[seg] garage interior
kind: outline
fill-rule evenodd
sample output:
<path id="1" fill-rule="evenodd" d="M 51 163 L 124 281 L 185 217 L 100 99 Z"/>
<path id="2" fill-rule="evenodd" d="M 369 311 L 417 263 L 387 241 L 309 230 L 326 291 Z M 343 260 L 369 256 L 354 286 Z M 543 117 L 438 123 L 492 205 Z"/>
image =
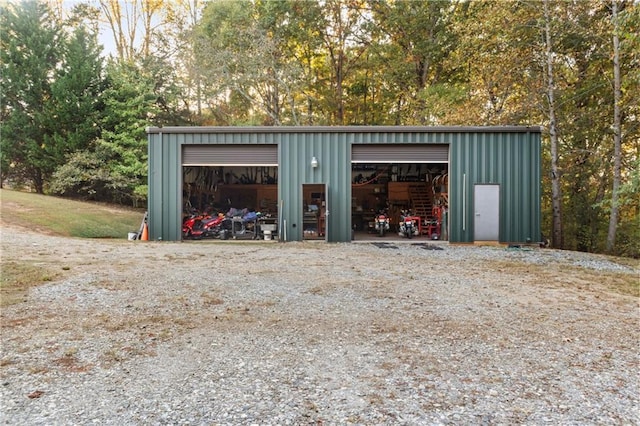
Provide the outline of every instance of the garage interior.
<path id="1" fill-rule="evenodd" d="M 277 174 L 278 170 L 277 166 L 191 166 L 183 168 L 183 223 L 190 217 L 195 216 L 214 217 L 221 214 L 231 217 L 241 217 L 250 212 L 259 214 L 259 227 L 251 228 L 247 233 L 243 227 L 242 235 L 233 235 L 234 239 L 239 237 L 251 239 L 264 238 L 264 231 L 269 230 L 269 236 L 277 237 L 278 201 Z"/>
<path id="2" fill-rule="evenodd" d="M 398 225 L 402 212 L 408 210 L 412 216 L 419 217 L 419 236 L 434 240 L 447 240 L 448 188 L 448 163 L 352 163 L 352 212 L 351 219 L 354 240 L 373 238 L 399 239 Z M 253 233 L 248 233 L 245 238 L 264 239 L 264 229 L 268 229 L 274 239 L 278 239 L 278 166 L 185 166 L 183 170 L 183 221 L 194 215 L 233 215 L 239 212 L 260 212 L 259 228 Z M 326 237 L 326 190 L 324 184 L 306 184 L 302 186 L 303 211 L 303 240 L 320 240 Z M 381 238 L 375 230 L 374 219 L 381 211 L 389 216 L 390 230 Z"/>
<path id="3" fill-rule="evenodd" d="M 354 239 L 363 239 L 372 234 L 380 238 L 375 230 L 375 216 L 381 213 L 387 213 L 390 223 L 390 230 L 382 238 L 399 238 L 398 225 L 403 211 L 408 211 L 410 216 L 419 217 L 418 225 L 419 235 L 434 240 L 447 240 L 448 186 L 448 164 L 428 163 L 355 163 L 352 167 L 352 223 L 354 230 Z"/>

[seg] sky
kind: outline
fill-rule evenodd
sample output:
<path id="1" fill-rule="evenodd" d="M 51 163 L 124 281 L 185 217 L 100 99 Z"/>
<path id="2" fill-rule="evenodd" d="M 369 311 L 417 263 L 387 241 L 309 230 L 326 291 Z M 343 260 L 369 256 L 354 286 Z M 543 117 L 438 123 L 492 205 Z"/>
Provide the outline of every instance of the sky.
<path id="1" fill-rule="evenodd" d="M 99 28 L 99 34 L 98 41 L 103 47 L 103 57 L 116 56 L 116 46 L 112 31 L 107 23 L 102 23 Z M 86 0 L 82 1 L 78 0 L 48 0 L 50 7 L 55 11 L 59 2 L 63 11 L 67 13 L 75 6 L 82 3 L 87 3 L 95 7 L 100 8 L 98 0 Z M 135 0 L 119 0 L 124 12 L 127 5 L 131 5 Z"/>

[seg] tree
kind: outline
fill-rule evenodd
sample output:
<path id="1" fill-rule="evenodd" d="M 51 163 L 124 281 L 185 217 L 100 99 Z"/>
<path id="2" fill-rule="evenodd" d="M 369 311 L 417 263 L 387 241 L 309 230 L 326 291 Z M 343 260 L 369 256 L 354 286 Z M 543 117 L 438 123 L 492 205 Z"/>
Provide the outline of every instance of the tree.
<path id="1" fill-rule="evenodd" d="M 615 245 L 619 214 L 619 194 L 621 182 L 622 145 L 621 138 L 621 86 L 620 63 L 620 45 L 618 15 L 618 0 L 612 0 L 612 19 L 613 32 L 612 36 L 613 42 L 613 91 L 614 97 L 612 130 L 613 128 L 614 150 L 613 183 L 611 201 L 611 208 L 606 247 L 606 251 L 611 253 Z"/>
<path id="2" fill-rule="evenodd" d="M 155 56 L 167 62 L 176 74 L 176 82 L 182 89 L 183 96 L 181 100 L 186 110 L 192 111 L 192 122 L 202 123 L 202 74 L 197 66 L 196 57 L 196 31 L 201 15 L 202 3 L 197 0 L 177 0 L 169 3 L 169 9 L 166 13 L 167 23 L 163 31 L 154 33 Z"/>
<path id="3" fill-rule="evenodd" d="M 287 74 L 287 84 L 284 90 L 287 96 L 284 106 L 288 108 L 290 117 L 287 121 L 296 125 L 303 123 L 309 125 L 327 123 L 321 106 L 324 98 L 321 94 L 325 85 L 325 75 L 320 69 L 320 65 L 324 60 L 322 54 L 322 41 L 318 36 L 318 24 L 321 20 L 323 11 L 312 2 L 301 2 L 294 0 L 266 0 L 259 3 L 259 19 L 262 25 L 277 43 L 281 59 L 289 68 L 291 72 Z"/>
<path id="4" fill-rule="evenodd" d="M 87 150 L 77 152 L 69 156 L 67 162 L 55 171 L 50 188 L 52 193 L 78 199 L 108 202 L 131 202 L 131 183 L 127 176 L 113 172 L 107 167 L 113 160 L 113 151 L 100 140 L 96 140 Z"/>
<path id="5" fill-rule="evenodd" d="M 234 117 L 230 119 L 220 118 L 223 124 L 229 124 L 239 119 L 246 119 L 246 115 L 251 109 L 251 100 L 248 88 L 257 77 L 258 70 L 248 64 L 257 47 L 253 45 L 256 26 L 252 19 L 252 4 L 248 2 L 219 1 L 208 4 L 203 12 L 203 16 L 198 26 L 195 43 L 196 58 L 206 89 L 204 96 L 208 98 L 211 105 L 227 104 L 226 110 L 235 103 L 239 108 L 230 110 Z"/>
<path id="6" fill-rule="evenodd" d="M 327 106 L 331 124 L 338 125 L 343 125 L 349 122 L 345 112 L 345 92 L 349 79 L 359 63 L 366 57 L 365 53 L 370 45 L 370 35 L 363 15 L 365 8 L 363 1 L 349 0 L 326 0 L 321 8 L 323 14 L 318 22 L 317 32 L 323 44 L 323 49 L 326 56 L 329 74 L 325 80 L 329 85 L 330 90 L 324 95 L 328 102 Z"/>
<path id="7" fill-rule="evenodd" d="M 546 55 L 546 75 L 547 99 L 549 123 L 549 131 L 551 147 L 551 171 L 552 193 L 552 246 L 560 249 L 563 245 L 562 234 L 562 194 L 560 182 L 561 178 L 558 163 L 559 158 L 555 95 L 554 64 L 554 57 L 553 38 L 551 32 L 551 17 L 548 0 L 544 0 L 543 4 L 544 12 L 544 40 Z"/>
<path id="8" fill-rule="evenodd" d="M 601 252 L 606 250 L 607 224 L 611 204 L 615 162 L 615 129 L 612 124 L 615 113 L 615 74 L 611 64 L 613 55 L 611 45 L 613 30 L 610 5 L 605 2 L 550 2 L 553 17 L 551 21 L 554 38 L 554 67 L 556 86 L 556 120 L 560 133 L 558 148 L 558 166 L 561 177 L 562 205 L 563 248 Z M 624 77 L 634 70 L 632 63 L 633 49 L 627 46 L 621 49 L 620 59 L 622 92 L 627 94 L 620 103 L 621 133 L 621 164 L 633 164 L 628 150 L 624 150 L 625 128 L 630 136 L 637 131 L 631 122 L 625 127 L 624 120 L 634 120 L 633 108 L 637 108 L 637 80 Z M 630 174 L 623 169 L 621 173 L 622 180 Z M 625 101 L 636 96 L 636 102 Z M 625 24 L 625 28 L 633 28 L 632 24 Z"/>
<path id="9" fill-rule="evenodd" d="M 440 120 L 446 123 L 457 124 L 488 125 L 539 124 L 542 97 L 537 61 L 541 55 L 537 51 L 540 36 L 536 22 L 540 15 L 540 1 L 533 8 L 526 0 L 505 2 L 471 2 L 456 5 L 449 27 L 455 32 L 455 37 L 450 36 L 451 42 L 442 46 L 443 50 L 452 50 L 445 58 L 449 73 L 441 84 L 445 91 L 449 109 Z"/>
<path id="10" fill-rule="evenodd" d="M 89 145 L 100 133 L 99 125 L 104 107 L 102 100 L 102 93 L 104 89 L 103 68 L 103 61 L 100 56 L 101 50 L 97 43 L 97 35 L 89 33 L 84 25 L 73 29 L 70 40 L 62 45 L 63 53 L 62 60 L 56 71 L 56 77 L 51 86 L 51 101 L 48 106 L 50 110 L 48 116 L 54 121 L 49 125 L 54 129 L 53 138 L 56 142 L 52 145 L 57 151 L 50 154 L 56 158 L 57 165 L 63 164 L 67 155 L 77 151 L 86 149 Z"/>
<path id="11" fill-rule="evenodd" d="M 147 196 L 147 141 L 145 128 L 150 125 L 188 125 L 188 112 L 179 110 L 176 100 L 180 98 L 179 88 L 175 87 L 169 65 L 151 56 L 140 63 L 110 61 L 106 68 L 105 86 L 101 96 L 102 110 L 101 120 L 98 124 L 99 134 L 86 149 L 76 151 L 63 166 L 56 171 L 51 189 L 55 193 L 72 197 L 87 199 L 93 199 L 137 206 L 145 201 Z"/>
<path id="12" fill-rule="evenodd" d="M 288 58 L 282 49 L 282 45 L 275 32 L 277 23 L 270 19 L 274 17 L 268 3 L 256 6 L 251 2 L 219 1 L 209 3 L 198 26 L 197 51 L 198 68 L 202 71 L 203 79 L 208 87 L 208 95 L 211 104 L 220 106 L 216 112 L 225 111 L 236 117 L 229 119 L 218 114 L 218 120 L 225 124 L 241 122 L 270 125 L 279 125 L 292 118 L 283 116 L 286 106 L 290 105 L 292 89 L 299 74 L 300 67 Z"/>
<path id="13" fill-rule="evenodd" d="M 147 146 L 145 129 L 149 122 L 149 115 L 156 112 L 154 105 L 155 97 L 153 92 L 154 82 L 145 75 L 144 71 L 131 62 L 116 63 L 112 61 L 106 67 L 106 86 L 103 94 L 104 114 L 100 123 L 101 135 L 85 150 L 79 151 L 70 156 L 68 162 L 56 172 L 52 190 L 56 193 L 76 197 L 136 205 L 146 199 L 147 155 Z"/>
<path id="14" fill-rule="evenodd" d="M 146 58 L 150 56 L 155 32 L 167 22 L 161 15 L 172 10 L 169 4 L 163 0 L 131 0 L 127 1 L 111 0 L 98 0 L 99 6 L 102 13 L 102 21 L 107 24 L 112 34 L 118 60 L 134 60 L 138 54 Z"/>
<path id="15" fill-rule="evenodd" d="M 373 32 L 380 32 L 380 36 L 375 37 L 376 43 L 372 48 L 373 54 L 379 57 L 382 65 L 384 84 L 398 88 L 393 92 L 397 98 L 391 102 L 398 118 L 395 123 L 414 124 L 438 124 L 444 113 L 444 108 L 438 108 L 450 98 L 449 93 L 457 93 L 453 88 L 456 71 L 450 64 L 448 59 L 459 36 L 452 28 L 458 5 L 452 1 L 441 1 L 419 2 L 408 1 L 392 2 L 376 0 L 369 0 L 373 14 Z"/>
<path id="16" fill-rule="evenodd" d="M 10 164 L 8 171 L 13 179 L 23 179 L 32 183 L 37 192 L 43 193 L 55 170 L 66 161 L 67 156 L 76 151 L 86 148 L 99 133 L 102 60 L 97 42 L 97 34 L 80 25 L 66 29 L 62 22 L 54 19 L 42 2 L 27 2 L 14 9 L 10 7 L 3 16 L 9 31 L 3 34 L 3 46 L 7 46 L 3 59 L 5 70 L 2 76 L 3 90 L 3 123 L 2 154 Z M 69 22 L 78 23 L 73 18 Z"/>
<path id="17" fill-rule="evenodd" d="M 154 92 L 155 82 L 142 68 L 131 62 L 110 63 L 107 69 L 108 86 L 104 93 L 105 111 L 101 137 L 97 142 L 96 152 L 104 150 L 106 161 L 105 166 L 113 182 L 124 182 L 121 186 L 113 188 L 112 201 L 129 202 L 135 205 L 146 198 L 147 182 L 147 142 L 145 130 L 151 123 L 151 119 L 157 115 L 158 111 L 156 102 L 157 98 Z"/>
<path id="18" fill-rule="evenodd" d="M 0 106 L 2 123 L 0 127 L 3 174 L 3 179 L 10 178 L 19 181 L 30 181 L 38 193 L 43 193 L 47 181 L 58 165 L 58 158 L 51 154 L 56 151 L 54 135 L 57 123 L 51 115 L 52 84 L 54 75 L 61 61 L 61 54 L 59 47 L 62 42 L 62 32 L 56 20 L 52 19 L 46 6 L 38 1 L 27 1 L 21 3 L 4 5 L 0 10 L 0 26 L 4 29 L 0 33 L 0 61 L 3 67 L 0 79 L 1 102 Z"/>
<path id="19" fill-rule="evenodd" d="M 544 102 L 537 103 L 542 107 L 542 121 L 549 130 L 549 164 L 548 168 L 550 192 L 551 239 L 554 247 L 591 251 L 595 250 L 599 242 L 603 211 L 598 205 L 604 196 L 608 175 L 601 173 L 606 167 L 606 148 L 602 134 L 607 133 L 605 101 L 609 96 L 602 78 L 604 58 L 599 41 L 602 12 L 593 3 L 554 1 L 546 0 L 543 4 L 542 15 L 537 19 L 541 42 L 533 44 L 536 49 L 533 56 L 539 65 L 540 87 L 544 88 Z M 538 2 L 528 2 L 530 9 L 536 10 Z"/>

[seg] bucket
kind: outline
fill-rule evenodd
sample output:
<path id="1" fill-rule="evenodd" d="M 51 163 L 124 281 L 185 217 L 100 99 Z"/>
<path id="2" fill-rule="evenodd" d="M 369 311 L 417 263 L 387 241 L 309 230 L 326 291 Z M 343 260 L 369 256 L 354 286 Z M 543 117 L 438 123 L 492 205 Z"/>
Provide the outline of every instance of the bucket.
<path id="1" fill-rule="evenodd" d="M 137 238 L 137 233 L 135 232 L 129 232 L 128 235 L 128 239 L 129 241 L 134 240 L 138 239 Z"/>
<path id="2" fill-rule="evenodd" d="M 266 241 L 270 241 L 272 238 L 272 232 L 269 230 L 265 230 L 264 233 L 264 240 Z"/>

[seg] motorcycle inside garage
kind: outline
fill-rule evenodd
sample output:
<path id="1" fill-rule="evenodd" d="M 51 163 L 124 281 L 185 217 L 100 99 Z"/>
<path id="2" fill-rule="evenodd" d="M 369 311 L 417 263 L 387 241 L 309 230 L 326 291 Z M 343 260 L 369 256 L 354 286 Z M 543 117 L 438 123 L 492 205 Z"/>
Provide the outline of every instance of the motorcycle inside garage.
<path id="1" fill-rule="evenodd" d="M 354 231 L 354 240 L 373 239 L 393 239 L 418 237 L 431 240 L 448 240 L 447 228 L 448 204 L 448 163 L 359 163 L 352 163 L 352 223 Z M 412 226 L 412 230 L 406 230 L 405 222 Z"/>
<path id="2" fill-rule="evenodd" d="M 182 227 L 183 239 L 271 239 L 277 237 L 278 209 L 277 166 L 221 166 L 187 166 L 183 168 L 183 190 Z"/>
<path id="3" fill-rule="evenodd" d="M 352 220 L 354 227 L 354 239 L 367 238 L 374 234 L 377 238 L 408 238 L 419 237 L 434 240 L 448 240 L 448 228 L 449 144 L 362 143 L 352 145 Z"/>
<path id="4" fill-rule="evenodd" d="M 276 235 L 278 227 L 278 175 L 277 146 L 272 144 L 249 147 L 244 145 L 185 145 L 182 149 L 182 239 L 266 239 Z"/>

